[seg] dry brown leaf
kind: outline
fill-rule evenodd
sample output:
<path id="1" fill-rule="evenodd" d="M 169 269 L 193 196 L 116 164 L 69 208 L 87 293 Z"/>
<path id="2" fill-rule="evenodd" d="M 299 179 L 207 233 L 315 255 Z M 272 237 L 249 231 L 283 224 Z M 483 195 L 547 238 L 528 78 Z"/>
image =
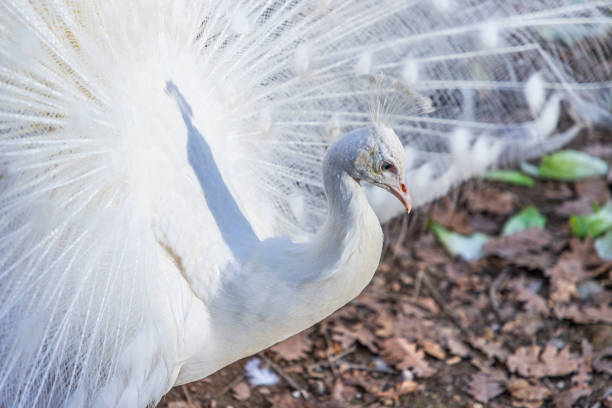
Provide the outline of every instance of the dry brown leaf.
<path id="1" fill-rule="evenodd" d="M 583 311 L 586 319 L 591 323 L 595 323 L 599 322 L 604 323 L 612 323 L 612 307 L 605 304 L 603 304 L 598 307 L 585 307 Z"/>
<path id="2" fill-rule="evenodd" d="M 506 361 L 508 353 L 507 351 L 500 342 L 492 341 L 487 341 L 483 336 L 471 341 L 472 345 L 480 350 L 486 354 L 490 358 L 495 358 L 502 362 Z"/>
<path id="3" fill-rule="evenodd" d="M 421 260 L 430 265 L 448 264 L 450 259 L 447 253 L 437 242 L 434 238 L 433 233 L 428 233 L 416 241 L 412 246 L 416 258 Z"/>
<path id="4" fill-rule="evenodd" d="M 560 350 L 549 344 L 542 350 L 539 346 L 521 347 L 513 354 L 507 357 L 507 366 L 511 372 L 515 372 L 524 377 L 533 377 L 538 378 L 552 376 L 563 376 L 575 372 L 578 368 L 579 359 L 570 353 L 568 347 Z"/>
<path id="5" fill-rule="evenodd" d="M 576 323 L 586 324 L 595 323 L 612 323 L 612 308 L 606 305 L 602 305 L 599 307 L 591 307 L 579 308 L 579 306 L 575 304 L 570 304 L 566 305 L 556 305 L 552 308 L 555 314 L 558 318 L 570 319 Z"/>
<path id="6" fill-rule="evenodd" d="M 304 332 L 295 335 L 271 347 L 270 350 L 276 353 L 281 358 L 287 361 L 296 361 L 307 357 L 307 353 L 312 349 L 312 342 L 309 337 L 308 332 Z"/>
<path id="7" fill-rule="evenodd" d="M 423 385 L 411 380 L 405 380 L 393 386 L 394 387 L 382 392 L 376 393 L 376 397 L 383 399 L 391 399 L 397 402 L 401 396 L 407 394 L 412 393 L 416 391 L 421 391 L 424 387 Z"/>
<path id="8" fill-rule="evenodd" d="M 468 346 L 460 340 L 452 337 L 447 339 L 447 346 L 451 353 L 458 356 L 462 357 L 466 357 L 470 354 L 470 350 Z"/>
<path id="9" fill-rule="evenodd" d="M 440 312 L 440 308 L 437 303 L 433 298 L 429 297 L 419 297 L 417 301 L 418 304 L 429 311 L 434 315 L 438 315 Z"/>
<path id="10" fill-rule="evenodd" d="M 566 183 L 550 182 L 546 183 L 544 189 L 543 187 L 544 197 L 548 200 L 567 200 L 573 197 L 574 195 L 573 191 L 570 189 Z"/>
<path id="11" fill-rule="evenodd" d="M 577 385 L 559 394 L 554 397 L 555 408 L 572 408 L 577 400 L 592 393 L 592 388 L 587 385 Z"/>
<path id="12" fill-rule="evenodd" d="M 381 347 L 383 358 L 388 362 L 401 370 L 410 369 L 416 376 L 423 377 L 428 377 L 434 374 L 435 370 L 431 368 L 426 360 L 424 351 L 417 349 L 417 344 L 408 342 L 406 339 L 399 337 L 394 337 L 383 342 Z"/>
<path id="13" fill-rule="evenodd" d="M 508 390 L 515 399 L 523 402 L 542 403 L 543 401 L 551 396 L 550 390 L 545 386 L 537 384 L 532 384 L 524 379 L 513 379 L 508 382 L 507 387 Z"/>
<path id="14" fill-rule="evenodd" d="M 496 255 L 502 258 L 513 260 L 521 255 L 539 251 L 548 246 L 552 240 L 551 234 L 545 230 L 535 228 L 532 228 L 509 235 L 489 240 L 482 248 L 489 254 Z"/>
<path id="15" fill-rule="evenodd" d="M 319 405 L 311 399 L 305 401 L 302 397 L 294 398 L 289 391 L 280 394 L 276 394 L 266 397 L 267 401 L 271 403 L 273 408 L 315 408 Z"/>
<path id="16" fill-rule="evenodd" d="M 467 191 L 465 195 L 466 204 L 471 212 L 484 212 L 499 215 L 505 215 L 512 212 L 517 201 L 517 197 L 514 193 L 503 191 L 490 187 L 483 187 L 482 189 Z"/>
<path id="17" fill-rule="evenodd" d="M 375 331 L 376 336 L 383 337 L 383 338 L 392 336 L 395 332 L 395 322 L 397 318 L 389 313 L 385 309 L 378 314 L 376 318 L 376 323 L 377 327 Z"/>
<path id="18" fill-rule="evenodd" d="M 354 399 L 357 393 L 357 389 L 350 385 L 345 385 L 339 378 L 335 383 L 331 394 L 332 400 L 340 402 L 345 402 Z"/>
<path id="19" fill-rule="evenodd" d="M 450 197 L 446 196 L 433 205 L 429 212 L 429 217 L 444 227 L 460 234 L 471 235 L 474 231 L 470 223 L 466 212 L 458 209 L 454 202 Z"/>
<path id="20" fill-rule="evenodd" d="M 351 385 L 363 388 L 367 392 L 372 394 L 376 394 L 382 391 L 386 385 L 387 381 L 384 377 L 380 378 L 374 378 L 366 371 L 355 370 L 351 370 L 343 374 L 344 384 Z"/>
<path id="21" fill-rule="evenodd" d="M 577 198 L 579 199 L 568 201 L 563 201 L 560 205 L 556 207 L 554 211 L 557 216 L 561 217 L 568 218 L 572 215 L 584 215 L 593 212 L 593 207 L 591 202 L 588 198 L 584 197 Z"/>
<path id="22" fill-rule="evenodd" d="M 446 360 L 446 353 L 439 344 L 432 341 L 426 340 L 422 340 L 420 343 L 421 346 L 427 354 L 439 360 Z"/>
<path id="23" fill-rule="evenodd" d="M 608 202 L 610 199 L 610 193 L 606 181 L 601 179 L 595 178 L 591 178 L 575 183 L 574 187 L 578 196 L 588 199 L 592 203 L 596 203 L 601 206 Z"/>
<path id="24" fill-rule="evenodd" d="M 251 391 L 250 386 L 245 382 L 244 381 L 239 383 L 232 388 L 233 395 L 236 400 L 241 401 L 246 401 L 249 397 L 250 399 Z"/>
<path id="25" fill-rule="evenodd" d="M 340 344 L 343 350 L 350 348 L 354 343 L 356 341 L 374 353 L 378 353 L 378 348 L 375 343 L 375 336 L 371 331 L 359 323 L 353 327 L 349 327 L 342 325 L 333 327 L 332 339 Z"/>
<path id="26" fill-rule="evenodd" d="M 519 312 L 514 316 L 513 320 L 506 322 L 502 328 L 503 332 L 525 337 L 531 339 L 543 325 L 543 316 L 537 313 L 525 312 Z"/>
<path id="27" fill-rule="evenodd" d="M 479 373 L 472 376 L 472 379 L 469 384 L 469 392 L 475 400 L 480 402 L 485 403 L 505 392 L 505 388 L 500 381 L 493 379 L 489 376 L 483 373 Z"/>
<path id="28" fill-rule="evenodd" d="M 445 361 L 446 365 L 454 365 L 462 361 L 462 358 L 458 356 L 453 356 Z"/>
<path id="29" fill-rule="evenodd" d="M 422 310 L 406 303 L 405 303 L 401 305 L 402 313 L 399 313 L 395 319 L 390 335 L 414 339 L 420 339 L 426 337 L 425 331 L 426 327 L 426 322 L 429 322 L 424 315 Z M 421 317 L 415 316 L 409 311 L 413 308 L 421 313 Z M 408 311 L 408 315 L 404 314 Z M 382 336 L 386 338 L 390 336 Z"/>
<path id="30" fill-rule="evenodd" d="M 517 300 L 524 303 L 524 309 L 531 312 L 536 312 L 540 313 L 544 316 L 547 316 L 549 313 L 549 309 L 544 298 L 539 295 L 528 288 L 524 283 L 519 280 L 515 280 L 509 285 L 513 291 L 515 295 Z"/>
<path id="31" fill-rule="evenodd" d="M 612 375 L 612 346 L 610 346 L 601 351 L 595 356 L 592 364 L 594 369 L 598 372 L 608 373 L 606 374 Z"/>
<path id="32" fill-rule="evenodd" d="M 580 260 L 566 253 L 559 260 L 554 266 L 546 271 L 545 274 L 551 278 L 551 289 L 550 298 L 553 302 L 560 303 L 564 303 L 569 302 L 571 298 L 577 294 L 576 284 L 582 276 L 584 271 L 582 263 Z"/>
<path id="33" fill-rule="evenodd" d="M 168 402 L 168 408 L 202 408 L 202 406 L 200 402 L 196 401 L 192 401 L 191 403 L 184 401 L 171 401 L 173 402 Z"/>

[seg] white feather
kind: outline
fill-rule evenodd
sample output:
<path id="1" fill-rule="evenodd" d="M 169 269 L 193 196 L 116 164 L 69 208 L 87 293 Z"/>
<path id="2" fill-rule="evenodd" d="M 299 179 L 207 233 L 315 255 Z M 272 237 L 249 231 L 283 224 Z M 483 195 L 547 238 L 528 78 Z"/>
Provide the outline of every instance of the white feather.
<path id="1" fill-rule="evenodd" d="M 574 137 L 584 123 L 612 124 L 610 72 L 604 57 L 611 54 L 611 0 L 551 0 L 513 3 L 502 0 L 403 1 L 391 0 L 235 1 L 4 0 L 0 4 L 0 299 L 0 407 L 154 405 L 173 385 L 198 378 L 316 321 L 315 317 L 339 307 L 370 278 L 365 271 L 360 281 L 334 281 L 344 295 L 316 305 L 308 298 L 276 297 L 299 280 L 294 274 L 281 275 L 288 280 L 248 279 L 237 289 L 265 294 L 242 304 L 277 322 L 266 331 L 249 331 L 255 320 L 237 321 L 227 317 L 227 327 L 219 329 L 209 307 L 240 269 L 253 241 L 282 236 L 301 240 L 319 229 L 327 215 L 321 167 L 326 148 L 343 133 L 372 124 L 366 106 L 373 95 L 432 101 L 434 112 L 412 107 L 387 115 L 407 150 L 406 180 L 416 206 L 446 193 L 453 185 L 509 160 L 518 161 L 554 148 Z M 582 123 L 555 135 L 563 100 L 569 104 Z M 402 209 L 387 193 L 374 202 L 379 217 L 386 221 Z M 380 90 L 371 85 L 370 74 L 381 74 L 407 86 Z M 277 238 L 272 255 L 291 254 L 290 241 Z M 351 240 L 362 233 L 378 245 L 375 226 L 350 233 Z M 299 300 L 319 315 L 286 306 Z M 367 248 L 368 268 L 376 265 L 376 249 Z M 233 331 L 232 348 L 218 331 Z M 294 266 L 295 271 L 316 270 L 311 264 Z M 260 288 L 262 280 L 278 286 Z M 230 223 L 240 234 L 225 229 Z"/>

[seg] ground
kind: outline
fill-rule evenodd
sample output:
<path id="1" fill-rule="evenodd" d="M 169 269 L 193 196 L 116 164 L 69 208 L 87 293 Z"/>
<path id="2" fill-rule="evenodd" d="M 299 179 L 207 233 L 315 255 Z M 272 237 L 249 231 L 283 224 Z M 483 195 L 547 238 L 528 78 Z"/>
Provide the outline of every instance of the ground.
<path id="1" fill-rule="evenodd" d="M 259 354 L 258 358 L 281 378 L 277 384 L 269 386 L 252 386 L 243 366 L 254 356 L 238 362 L 201 381 L 174 388 L 162 401 L 158 408 L 241 407 L 343 407 L 347 406 L 456 407 L 612 407 L 612 262 L 605 262 L 595 253 L 592 240 L 573 237 L 568 221 L 569 215 L 589 212 L 593 203 L 604 204 L 610 200 L 611 176 L 576 182 L 538 181 L 534 187 L 515 187 L 495 182 L 471 182 L 417 213 L 395 221 L 385 227 L 388 242 L 376 277 L 360 296 L 325 321 Z M 428 218 L 452 230 L 464 234 L 479 232 L 498 237 L 506 220 L 528 205 L 533 205 L 548 219 L 544 230 L 531 229 L 505 238 L 493 239 L 485 248 L 489 255 L 478 261 L 467 262 L 449 255 L 428 228 Z M 612 148 L 608 134 L 593 132 L 584 135 L 572 146 L 612 163 Z"/>

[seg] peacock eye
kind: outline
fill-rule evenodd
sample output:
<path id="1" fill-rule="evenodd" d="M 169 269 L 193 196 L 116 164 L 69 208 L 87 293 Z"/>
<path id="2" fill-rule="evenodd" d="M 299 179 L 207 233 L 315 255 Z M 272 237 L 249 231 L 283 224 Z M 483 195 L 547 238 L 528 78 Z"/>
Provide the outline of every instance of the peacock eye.
<path id="1" fill-rule="evenodd" d="M 384 172 L 390 172 L 394 174 L 398 173 L 397 172 L 397 170 L 394 164 L 386 160 L 381 163 L 381 170 Z"/>

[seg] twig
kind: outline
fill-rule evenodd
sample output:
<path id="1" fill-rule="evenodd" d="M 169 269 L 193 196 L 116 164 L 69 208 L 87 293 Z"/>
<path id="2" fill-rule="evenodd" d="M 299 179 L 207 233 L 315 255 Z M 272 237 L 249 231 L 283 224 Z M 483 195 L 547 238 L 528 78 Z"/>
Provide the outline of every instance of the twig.
<path id="1" fill-rule="evenodd" d="M 356 364 L 346 363 L 348 368 L 351 369 L 364 371 L 373 372 L 392 373 L 396 373 L 391 369 L 387 368 L 371 367 L 367 365 L 363 364 Z"/>
<path id="2" fill-rule="evenodd" d="M 420 267 L 416 277 L 415 288 L 414 293 L 412 299 L 413 302 L 417 302 L 418 298 L 419 297 L 422 283 L 424 272 Z"/>
<path id="3" fill-rule="evenodd" d="M 181 388 L 185 396 L 186 400 L 188 404 L 192 404 L 193 402 L 191 395 L 188 389 L 186 384 L 185 384 L 181 386 Z"/>
<path id="4" fill-rule="evenodd" d="M 499 321 L 503 321 L 503 317 L 502 317 L 496 293 L 497 293 L 499 287 L 508 275 L 508 269 L 503 269 L 502 271 L 492 284 L 489 289 L 489 295 L 492 306 L 495 313 Z"/>
<path id="5" fill-rule="evenodd" d="M 334 362 L 341 358 L 342 358 L 352 353 L 357 349 L 355 348 L 357 347 L 353 346 L 348 349 L 347 350 L 337 354 L 333 355 L 330 357 L 332 362 Z"/>
<path id="6" fill-rule="evenodd" d="M 432 296 L 438 305 L 444 313 L 448 316 L 451 321 L 460 331 L 467 339 L 472 339 L 473 337 L 469 331 L 464 327 L 463 327 L 459 321 L 455 316 L 448 308 L 444 300 L 439 292 L 431 282 L 429 278 L 427 273 L 423 273 L 423 282 L 430 292 Z M 429 271 L 429 267 L 427 270 Z"/>
<path id="7" fill-rule="evenodd" d="M 283 369 L 275 363 L 262 352 L 258 354 L 261 358 L 279 374 L 293 389 L 301 394 L 304 399 L 309 399 L 309 394 L 304 387 L 300 386 L 292 377 L 285 373 Z"/>
<path id="8" fill-rule="evenodd" d="M 333 343 L 329 335 L 327 326 L 326 324 L 323 328 L 323 332 L 326 343 L 326 355 L 329 365 L 330 368 L 334 377 L 337 378 L 339 377 L 335 364 L 336 360 L 332 361 L 331 359 L 330 352 L 330 347 L 333 347 Z"/>
<path id="9" fill-rule="evenodd" d="M 352 353 L 356 350 L 356 346 L 353 346 L 348 349 L 347 350 L 329 357 L 328 361 L 323 361 L 310 364 L 309 367 L 318 367 L 318 368 L 329 365 L 329 364 L 334 363 L 338 360 Z"/>
<path id="10" fill-rule="evenodd" d="M 245 376 L 243 372 L 242 374 L 240 374 L 235 378 L 227 385 L 224 387 L 216 394 L 216 398 L 218 398 L 222 396 L 231 389 L 233 388 L 243 380 Z"/>

